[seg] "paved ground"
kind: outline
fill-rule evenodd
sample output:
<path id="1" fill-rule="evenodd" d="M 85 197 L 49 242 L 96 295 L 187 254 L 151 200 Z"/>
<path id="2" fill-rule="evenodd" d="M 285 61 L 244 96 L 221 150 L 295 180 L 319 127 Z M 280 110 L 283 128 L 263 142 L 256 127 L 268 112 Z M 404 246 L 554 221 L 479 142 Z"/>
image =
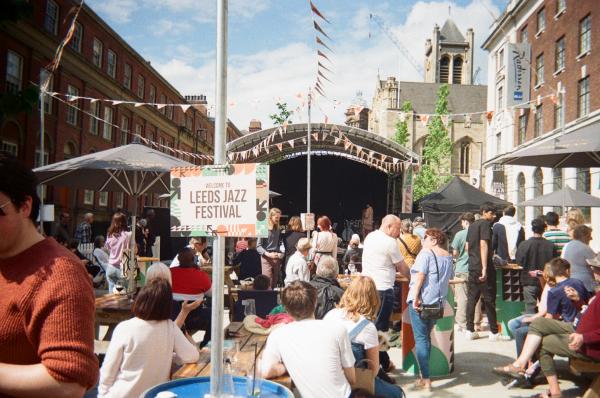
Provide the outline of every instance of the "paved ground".
<path id="1" fill-rule="evenodd" d="M 486 338 L 473 341 L 467 341 L 462 333 L 455 333 L 455 370 L 451 375 L 433 379 L 433 392 L 411 391 L 410 387 L 416 378 L 410 375 L 404 375 L 399 370 L 395 372 L 396 380 L 404 389 L 408 397 L 483 397 L 487 398 L 506 397 L 529 397 L 547 390 L 547 384 L 539 385 L 533 390 L 527 389 L 508 389 L 502 385 L 500 379 L 490 371 L 492 367 L 506 364 L 514 359 L 515 351 L 514 341 L 500 342 L 491 342 Z M 589 379 L 574 376 L 568 369 L 568 365 L 565 359 L 557 359 L 561 387 L 564 396 L 569 398 L 582 396 L 589 383 Z M 390 351 L 390 356 L 399 369 L 401 366 L 401 350 L 393 347 Z"/>

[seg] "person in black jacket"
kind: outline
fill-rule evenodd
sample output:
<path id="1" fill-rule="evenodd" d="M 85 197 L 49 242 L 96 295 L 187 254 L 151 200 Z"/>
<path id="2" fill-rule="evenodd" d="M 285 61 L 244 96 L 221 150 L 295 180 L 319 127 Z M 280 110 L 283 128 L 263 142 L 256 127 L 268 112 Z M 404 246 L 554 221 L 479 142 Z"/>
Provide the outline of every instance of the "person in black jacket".
<path id="1" fill-rule="evenodd" d="M 257 250 L 256 251 L 257 242 L 256 238 L 249 238 L 247 243 L 248 247 L 245 249 L 236 253 L 232 260 L 232 265 L 240 265 L 239 279 L 242 280 L 252 277 L 253 278 L 261 274 L 261 257 Z"/>
<path id="2" fill-rule="evenodd" d="M 537 311 L 537 301 L 541 294 L 541 285 L 538 277 L 544 268 L 544 265 L 553 258 L 554 244 L 542 237 L 545 230 L 545 222 L 540 218 L 536 218 L 531 222 L 533 236 L 519 245 L 516 254 L 516 263 L 523 268 L 521 272 L 520 280 L 522 287 L 526 314 L 535 314 Z"/>
<path id="3" fill-rule="evenodd" d="M 323 319 L 323 318 L 327 312 L 336 307 L 340 300 L 344 292 L 337 281 L 338 267 L 337 261 L 332 257 L 329 256 L 322 259 L 317 268 L 315 277 L 310 282 L 310 284 L 317 289 L 317 303 L 315 311 L 315 319 Z"/>

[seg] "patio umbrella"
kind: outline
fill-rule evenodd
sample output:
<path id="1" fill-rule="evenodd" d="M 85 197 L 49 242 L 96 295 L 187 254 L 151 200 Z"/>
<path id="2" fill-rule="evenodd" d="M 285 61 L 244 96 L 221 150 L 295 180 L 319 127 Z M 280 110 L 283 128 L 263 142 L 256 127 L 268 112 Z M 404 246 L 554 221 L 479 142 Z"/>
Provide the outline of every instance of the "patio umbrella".
<path id="1" fill-rule="evenodd" d="M 502 164 L 535 166 L 556 168 L 573 167 L 600 167 L 600 123 L 594 123 L 563 135 L 544 141 L 538 144 L 533 144 L 525 148 L 516 151 L 501 160 Z"/>
<path id="2" fill-rule="evenodd" d="M 561 189 L 534 199 L 529 200 L 519 203 L 520 206 L 550 206 L 573 207 L 600 207 L 600 198 L 593 196 L 581 191 L 575 190 L 567 186 Z"/>
<path id="3" fill-rule="evenodd" d="M 98 191 L 104 191 L 123 192 L 135 198 L 132 219 L 131 253 L 130 258 L 134 259 L 137 198 L 146 193 L 168 193 L 170 189 L 170 170 L 174 167 L 193 167 L 194 165 L 190 163 L 158 151 L 134 141 L 134 143 L 89 154 L 40 167 L 33 170 L 41 184 L 59 185 Z M 129 275 L 131 290 L 133 287 L 133 271 Z"/>

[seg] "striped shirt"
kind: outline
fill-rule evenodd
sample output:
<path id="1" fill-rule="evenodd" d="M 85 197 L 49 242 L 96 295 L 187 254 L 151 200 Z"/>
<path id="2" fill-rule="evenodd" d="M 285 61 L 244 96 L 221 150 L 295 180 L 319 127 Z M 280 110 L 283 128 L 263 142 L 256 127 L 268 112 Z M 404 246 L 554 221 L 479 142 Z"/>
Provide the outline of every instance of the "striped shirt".
<path id="1" fill-rule="evenodd" d="M 559 229 L 549 229 L 543 233 L 543 237 L 549 241 L 553 243 L 554 247 L 553 256 L 556 257 L 560 257 L 563 249 L 566 244 L 572 240 L 567 233 Z"/>

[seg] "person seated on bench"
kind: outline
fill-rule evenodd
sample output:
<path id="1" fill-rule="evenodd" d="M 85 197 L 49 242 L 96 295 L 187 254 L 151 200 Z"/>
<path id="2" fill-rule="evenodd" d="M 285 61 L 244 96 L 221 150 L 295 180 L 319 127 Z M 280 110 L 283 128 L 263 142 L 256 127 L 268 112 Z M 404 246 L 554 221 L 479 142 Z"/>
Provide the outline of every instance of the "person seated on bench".
<path id="1" fill-rule="evenodd" d="M 250 299 L 255 301 L 255 309 L 257 317 L 265 318 L 278 304 L 278 292 L 270 289 L 270 278 L 262 274 L 258 274 L 253 281 L 253 288 L 249 290 L 240 290 L 238 293 L 238 299 L 235 304 L 234 310 L 233 321 L 242 321 L 245 315 L 244 308 L 244 301 Z"/>
<path id="2" fill-rule="evenodd" d="M 527 342 L 540 341 L 539 357 L 542 370 L 547 379 L 549 386 L 549 391 L 538 396 L 556 398 L 562 397 L 552 356 L 557 355 L 587 361 L 600 361 L 600 301 L 600 291 L 589 301 L 589 306 L 584 306 L 572 324 L 553 319 L 543 318 L 538 318 L 531 324 L 529 333 L 522 354 L 526 354 L 529 349 Z M 581 295 L 575 289 L 569 289 L 569 298 L 576 303 L 582 303 Z M 600 282 L 600 263 L 591 262 L 594 278 Z M 512 363 L 509 367 L 516 367 Z"/>
<path id="3" fill-rule="evenodd" d="M 209 294 L 211 287 L 211 282 L 210 277 L 195 264 L 194 258 L 195 252 L 190 247 L 185 247 L 178 252 L 179 266 L 171 269 L 173 293 L 173 306 L 171 319 L 175 320 L 180 312 L 183 302 L 188 301 L 196 301 Z M 192 311 L 191 311 L 184 323 L 184 329 L 192 334 L 199 330 L 204 330 L 205 334 L 203 340 L 200 345 L 202 347 L 207 344 L 210 339 L 211 326 L 210 328 L 211 310 L 209 306 L 204 305 Z"/>

